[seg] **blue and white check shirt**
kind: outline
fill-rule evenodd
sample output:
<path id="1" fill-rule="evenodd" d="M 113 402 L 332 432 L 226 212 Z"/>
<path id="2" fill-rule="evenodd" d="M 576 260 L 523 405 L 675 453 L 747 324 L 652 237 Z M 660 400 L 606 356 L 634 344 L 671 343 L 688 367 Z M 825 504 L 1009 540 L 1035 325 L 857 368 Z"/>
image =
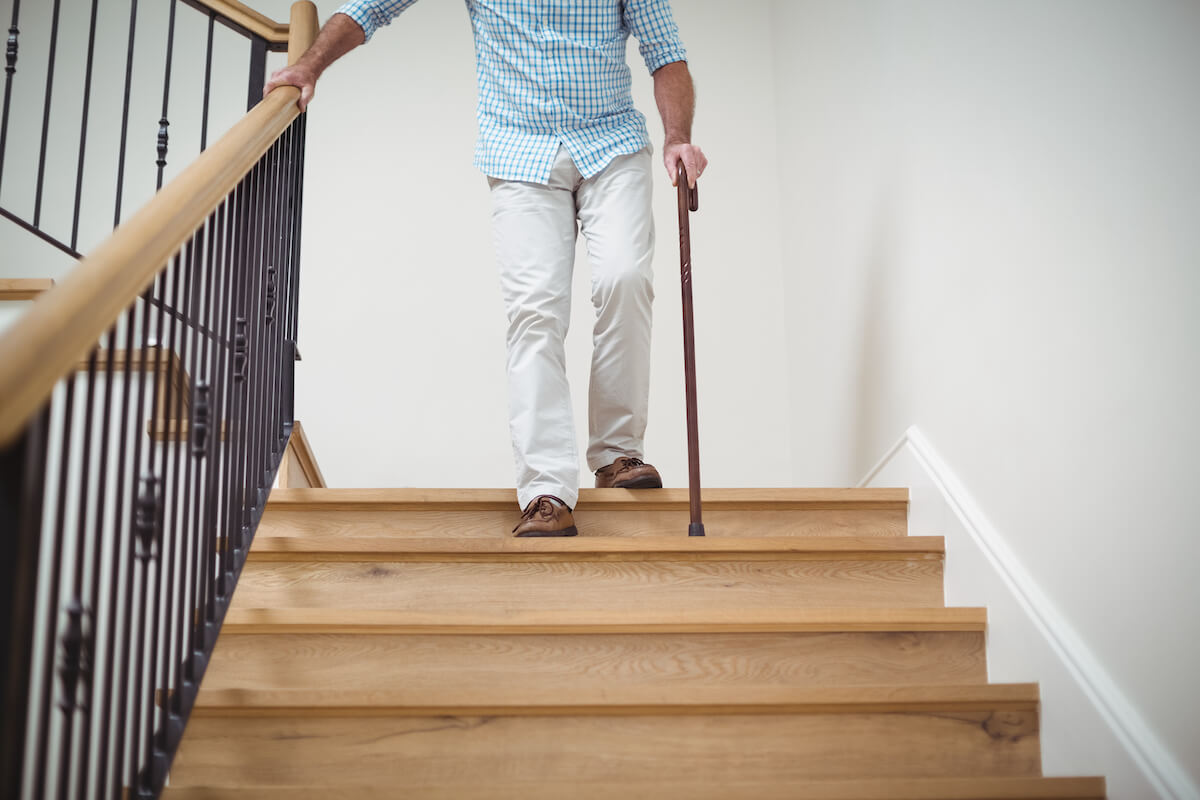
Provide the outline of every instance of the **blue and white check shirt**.
<path id="1" fill-rule="evenodd" d="M 474 34 L 477 65 L 479 135 L 474 164 L 486 174 L 499 179 L 547 183 L 559 145 L 567 147 L 583 177 L 595 175 L 617 156 L 636 153 L 651 144 L 644 116 L 634 108 L 631 95 L 631 73 L 625 58 L 626 42 L 631 32 L 639 41 L 641 54 L 650 73 L 671 62 L 687 59 L 667 0 L 466 0 Z M 351 0 L 338 9 L 362 27 L 367 40 L 417 0 Z"/>

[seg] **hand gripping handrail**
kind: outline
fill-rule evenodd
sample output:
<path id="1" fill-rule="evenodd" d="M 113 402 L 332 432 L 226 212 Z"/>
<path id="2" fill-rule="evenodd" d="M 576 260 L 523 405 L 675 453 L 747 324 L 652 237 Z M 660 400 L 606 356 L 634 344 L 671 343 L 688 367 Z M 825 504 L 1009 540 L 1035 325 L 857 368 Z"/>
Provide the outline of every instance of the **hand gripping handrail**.
<path id="1" fill-rule="evenodd" d="M 705 536 L 701 513 L 700 465 L 699 461 L 693 301 L 692 293 L 691 252 L 689 213 L 698 211 L 698 186 L 689 187 L 684 165 L 681 161 L 677 166 L 677 176 L 681 270 L 683 322 L 683 336 L 689 465 L 689 499 L 690 513 L 689 536 Z"/>

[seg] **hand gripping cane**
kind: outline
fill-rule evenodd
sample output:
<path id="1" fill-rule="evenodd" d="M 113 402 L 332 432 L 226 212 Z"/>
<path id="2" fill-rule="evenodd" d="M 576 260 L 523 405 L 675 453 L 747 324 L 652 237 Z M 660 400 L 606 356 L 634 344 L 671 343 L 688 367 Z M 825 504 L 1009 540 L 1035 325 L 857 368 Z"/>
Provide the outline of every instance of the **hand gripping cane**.
<path id="1" fill-rule="evenodd" d="M 694 328 L 691 271 L 691 255 L 689 211 L 698 211 L 698 187 L 689 188 L 684 164 L 680 161 L 677 166 L 677 175 L 683 320 L 683 336 L 689 465 L 689 497 L 690 513 L 689 536 L 705 536 L 704 528 L 701 517 L 700 467 L 699 462 Z"/>

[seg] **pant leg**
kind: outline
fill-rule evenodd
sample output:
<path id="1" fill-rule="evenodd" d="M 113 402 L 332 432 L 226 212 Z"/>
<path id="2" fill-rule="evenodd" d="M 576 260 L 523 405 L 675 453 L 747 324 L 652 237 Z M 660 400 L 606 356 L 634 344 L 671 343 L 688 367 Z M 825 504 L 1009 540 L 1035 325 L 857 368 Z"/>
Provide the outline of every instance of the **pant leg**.
<path id="1" fill-rule="evenodd" d="M 652 207 L 652 161 L 649 149 L 636 154 L 616 158 L 604 171 L 582 183 L 577 193 L 578 217 L 587 246 L 592 268 L 592 300 L 596 317 L 593 333 L 593 353 L 589 392 L 589 443 L 586 462 L 593 472 L 622 456 L 643 457 L 648 407 L 653 282 L 654 229 Z"/>
<path id="2" fill-rule="evenodd" d="M 548 185 L 491 179 L 493 232 L 502 294 L 508 320 L 507 339 L 507 367 L 511 432 L 519 503 L 523 509 L 537 494 L 555 495 L 573 508 L 578 498 L 579 462 L 565 362 L 564 340 L 569 326 L 571 285 L 576 234 L 576 210 L 574 192 L 580 177 L 566 150 L 561 148 Z"/>

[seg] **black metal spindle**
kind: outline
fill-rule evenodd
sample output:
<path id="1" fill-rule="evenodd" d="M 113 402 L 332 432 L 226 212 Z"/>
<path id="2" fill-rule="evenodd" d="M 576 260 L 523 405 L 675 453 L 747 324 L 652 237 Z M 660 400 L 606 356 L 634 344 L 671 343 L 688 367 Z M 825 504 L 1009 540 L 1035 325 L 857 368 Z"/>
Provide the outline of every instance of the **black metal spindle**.
<path id="1" fill-rule="evenodd" d="M 169 102 L 172 71 L 173 51 L 177 0 L 170 0 L 165 69 L 164 73 L 162 110 L 157 139 L 157 151 L 158 157 L 156 161 L 157 168 L 156 189 L 162 189 L 164 170 L 167 163 L 166 157 L 168 150 L 168 128 L 170 124 L 168 117 Z"/>
<path id="2" fill-rule="evenodd" d="M 59 673 L 62 684 L 62 699 L 59 706 L 63 714 L 63 728 L 58 797 L 63 800 L 73 796 L 73 778 L 87 760 L 86 752 L 75 747 L 75 730 L 76 716 L 83 716 L 80 728 L 87 728 L 87 707 L 78 700 L 82 694 L 86 698 L 91 677 L 92 647 L 94 624 L 90 610 L 83 602 L 89 545 L 92 541 L 88 511 L 95 404 L 97 352 L 94 348 L 88 355 L 83 415 L 82 450 L 78 480 L 78 503 L 76 514 L 75 552 L 72 562 L 72 583 L 67 604 L 68 627 L 63 637 L 62 658 Z"/>
<path id="3" fill-rule="evenodd" d="M 121 389 L 121 406 L 115 428 L 109 427 L 104 442 L 107 451 L 110 439 L 116 438 L 115 486 L 113 496 L 113 534 L 109 546 L 112 557 L 112 574 L 109 578 L 107 607 L 108 643 L 104 651 L 103 673 L 107 691 L 101 691 L 101 682 L 97 681 L 92 703 L 98 710 L 100 753 L 96 766 L 96 779 L 88 784 L 94 786 L 104 795 L 108 786 L 108 771 L 114 748 L 109 745 L 115 735 L 112 728 L 112 715 L 114 696 L 119 679 L 113 669 L 116 659 L 116 649 L 122 632 L 119 627 L 121 608 L 119 602 L 126 559 L 120 556 L 124 554 L 125 508 L 125 477 L 128 473 L 125 460 L 128 442 L 128 419 L 130 412 L 131 383 L 133 376 L 133 309 L 124 313 L 109 339 L 107 368 L 108 378 L 107 394 L 104 398 L 104 420 L 108 426 L 112 419 L 110 401 L 116 381 L 114 376 L 117 331 L 125 327 L 125 359 Z M 101 504 L 107 499 L 106 484 L 109 470 L 105 469 L 100 481 Z M 107 457 L 100 460 L 102 464 L 108 464 Z"/>
<path id="4" fill-rule="evenodd" d="M 43 193 L 50 117 L 55 67 L 61 0 L 54 0 L 52 15 L 50 41 L 40 146 L 36 185 L 36 192 L 32 225 L 36 228 L 40 226 L 41 209 Z"/>
<path id="5" fill-rule="evenodd" d="M 217 604 L 228 596 L 226 577 L 226 557 L 227 536 L 222 540 L 222 533 L 228 530 L 222 526 L 227 495 L 227 486 L 229 442 L 228 379 L 228 359 L 231 354 L 229 347 L 217 347 L 215 351 L 213 375 L 213 412 L 218 438 L 213 446 L 214 453 L 209 458 L 209 479 L 213 489 L 208 492 L 210 553 L 212 558 L 207 574 L 215 577 L 209 591 L 205 617 L 211 622 L 216 622 Z M 220 287 L 216 326 L 229 340 L 233 339 L 230 333 L 231 263 L 235 201 L 237 188 L 220 208 L 219 225 L 218 286 Z"/>
<path id="6" fill-rule="evenodd" d="M 140 367 L 141 378 L 135 423 L 135 464 L 140 474 L 134 509 L 134 546 L 140 569 L 130 590 L 131 597 L 136 589 L 137 605 L 131 602 L 126 614 L 132 615 L 133 607 L 139 607 L 148 612 L 151 607 L 149 592 L 151 565 L 161 554 L 159 543 L 161 536 L 159 508 L 162 504 L 160 476 L 153 471 L 153 434 L 149 438 L 144 457 L 142 427 L 145 417 L 146 383 L 152 383 L 151 409 L 157 408 L 157 352 L 154 372 L 149 371 L 150 339 L 162 340 L 161 303 L 153 336 L 151 330 L 150 299 L 161 294 L 166 275 L 160 273 L 144 301 Z M 129 680 L 123 683 L 119 730 L 125 732 L 122 740 L 123 776 L 134 789 L 140 773 L 141 709 L 146 700 L 142 695 L 146 644 L 151 627 L 145 613 L 139 616 L 136 636 L 129 626 Z M 126 686 L 130 691 L 130 707 L 126 707 Z"/>
<path id="7" fill-rule="evenodd" d="M 177 317 L 165 315 L 164 305 L 178 309 L 182 253 L 176 253 L 166 271 L 171 287 L 171 299 L 166 301 L 165 292 L 158 298 L 164 302 L 158 306 L 159 332 L 167 331 L 157 339 L 153 415 L 150 438 L 151 459 L 161 487 L 162 501 L 156 508 L 158 517 L 155 523 L 160 547 L 156 568 L 152 598 L 148 604 L 146 686 L 140 697 L 142 719 L 138 722 L 140 734 L 137 741 L 142 750 L 142 768 L 137 781 L 139 787 L 147 791 L 151 788 L 155 742 L 155 719 L 159 693 L 166 685 L 157 683 L 161 661 L 165 659 L 163 648 L 165 620 L 164 595 L 170 589 L 166 584 L 166 573 L 174 558 L 173 543 L 167 525 L 169 507 L 174 514 L 175 498 L 171 490 L 167 442 L 172 426 L 167 416 L 171 403 L 174 382 L 167 378 L 173 354 Z"/>
<path id="8" fill-rule="evenodd" d="M 13 81 L 19 54 L 19 22 L 20 0 L 13 0 L 13 4 L 11 21 L 6 42 L 6 72 L 3 108 L 0 114 L 0 185 L 2 185 L 3 172 L 7 142 L 8 126 Z"/>
<path id="9" fill-rule="evenodd" d="M 83 181 L 90 103 L 98 8 L 98 0 L 92 0 L 85 73 L 83 105 L 81 119 L 80 140 L 75 191 L 71 240 L 70 245 L 72 249 L 77 249 Z"/>
<path id="10" fill-rule="evenodd" d="M 202 110 L 200 148 L 202 152 L 207 149 L 207 143 L 209 119 L 213 48 L 216 13 L 210 10 L 208 16 L 203 96 L 202 105 Z"/>
<path id="11" fill-rule="evenodd" d="M 129 28 L 127 47 L 119 150 L 118 155 L 118 165 L 115 189 L 116 194 L 113 227 L 118 227 L 121 219 L 125 166 L 127 150 L 129 119 L 136 27 L 138 12 L 138 0 L 131 0 Z"/>
<path id="12" fill-rule="evenodd" d="M 69 458 L 60 457 L 58 483 L 56 487 L 57 499 L 48 529 L 51 533 L 50 572 L 50 587 L 44 624 L 46 649 L 42 657 L 43 665 L 41 669 L 42 682 L 40 698 L 36 763 L 36 775 L 48 776 L 49 740 L 54 691 L 54 667 L 57 654 L 55 646 L 59 641 L 59 629 L 60 587 L 63 564 L 61 556 L 66 513 L 66 505 L 69 488 Z M 61 408 L 63 422 L 61 437 L 64 453 L 70 440 L 74 410 L 75 377 L 72 373 L 65 381 L 65 396 Z"/>
<path id="13" fill-rule="evenodd" d="M 186 581 L 180 576 L 186 575 L 189 552 L 187 520 L 190 512 L 191 495 L 190 490 L 191 460 L 184 458 L 191 426 L 185 427 L 183 377 L 188 376 L 189 385 L 194 388 L 194 365 L 192 342 L 186 325 L 179 324 L 171 348 L 171 358 L 175 361 L 180 383 L 172 404 L 168 403 L 168 413 L 175 431 L 167 440 L 172 458 L 170 495 L 172 499 L 171 556 L 166 581 L 168 591 L 165 621 L 165 644 L 158 649 L 163 653 L 159 683 L 161 690 L 175 696 L 163 696 L 159 711 L 161 721 L 156 742 L 157 751 L 153 764 L 155 770 L 165 772 L 164 759 L 170 737 L 171 713 L 183 688 L 177 668 L 181 661 L 182 643 L 187 642 L 187 628 L 191 623 L 188 618 L 195 616 L 188 610 Z M 183 293 L 180 302 L 187 320 L 195 321 L 193 279 L 203 248 L 203 228 L 184 246 L 182 263 Z"/>
<path id="14" fill-rule="evenodd" d="M 191 456 L 199 461 L 197 472 L 197 490 L 199 497 L 193 522 L 197 550 L 193 554 L 194 571 L 189 574 L 188 585 L 194 589 L 195 624 L 190 627 L 186 650 L 185 676 L 188 681 L 198 686 L 197 656 L 204 653 L 208 646 L 208 624 L 212 622 L 211 588 L 213 584 L 213 560 L 217 542 L 211 534 L 212 527 L 215 452 L 220 446 L 222 434 L 220 413 L 214 413 L 216 399 L 212 390 L 213 372 L 209 349 L 209 340 L 206 336 L 199 345 L 199 367 L 193 375 L 196 382 L 196 393 Z M 223 234 L 222 221 L 225 206 L 223 202 L 209 219 L 209 234 L 204 274 L 202 319 L 209 328 L 218 329 L 215 304 L 217 251 L 221 246 Z"/>
<path id="15" fill-rule="evenodd" d="M 261 37 L 254 35 L 250 40 L 251 45 L 247 100 L 247 110 L 251 109 L 262 100 L 262 94 L 266 79 L 266 65 L 267 41 Z"/>
<path id="16" fill-rule="evenodd" d="M 30 693 L 35 635 L 36 609 L 40 555 L 50 409 L 48 403 L 13 446 L 0 449 L 0 640 L 7 645 L 0 668 L 3 679 L 0 683 L 0 786 L 19 787 L 23 785 L 27 737 L 27 724 L 32 710 Z"/>

